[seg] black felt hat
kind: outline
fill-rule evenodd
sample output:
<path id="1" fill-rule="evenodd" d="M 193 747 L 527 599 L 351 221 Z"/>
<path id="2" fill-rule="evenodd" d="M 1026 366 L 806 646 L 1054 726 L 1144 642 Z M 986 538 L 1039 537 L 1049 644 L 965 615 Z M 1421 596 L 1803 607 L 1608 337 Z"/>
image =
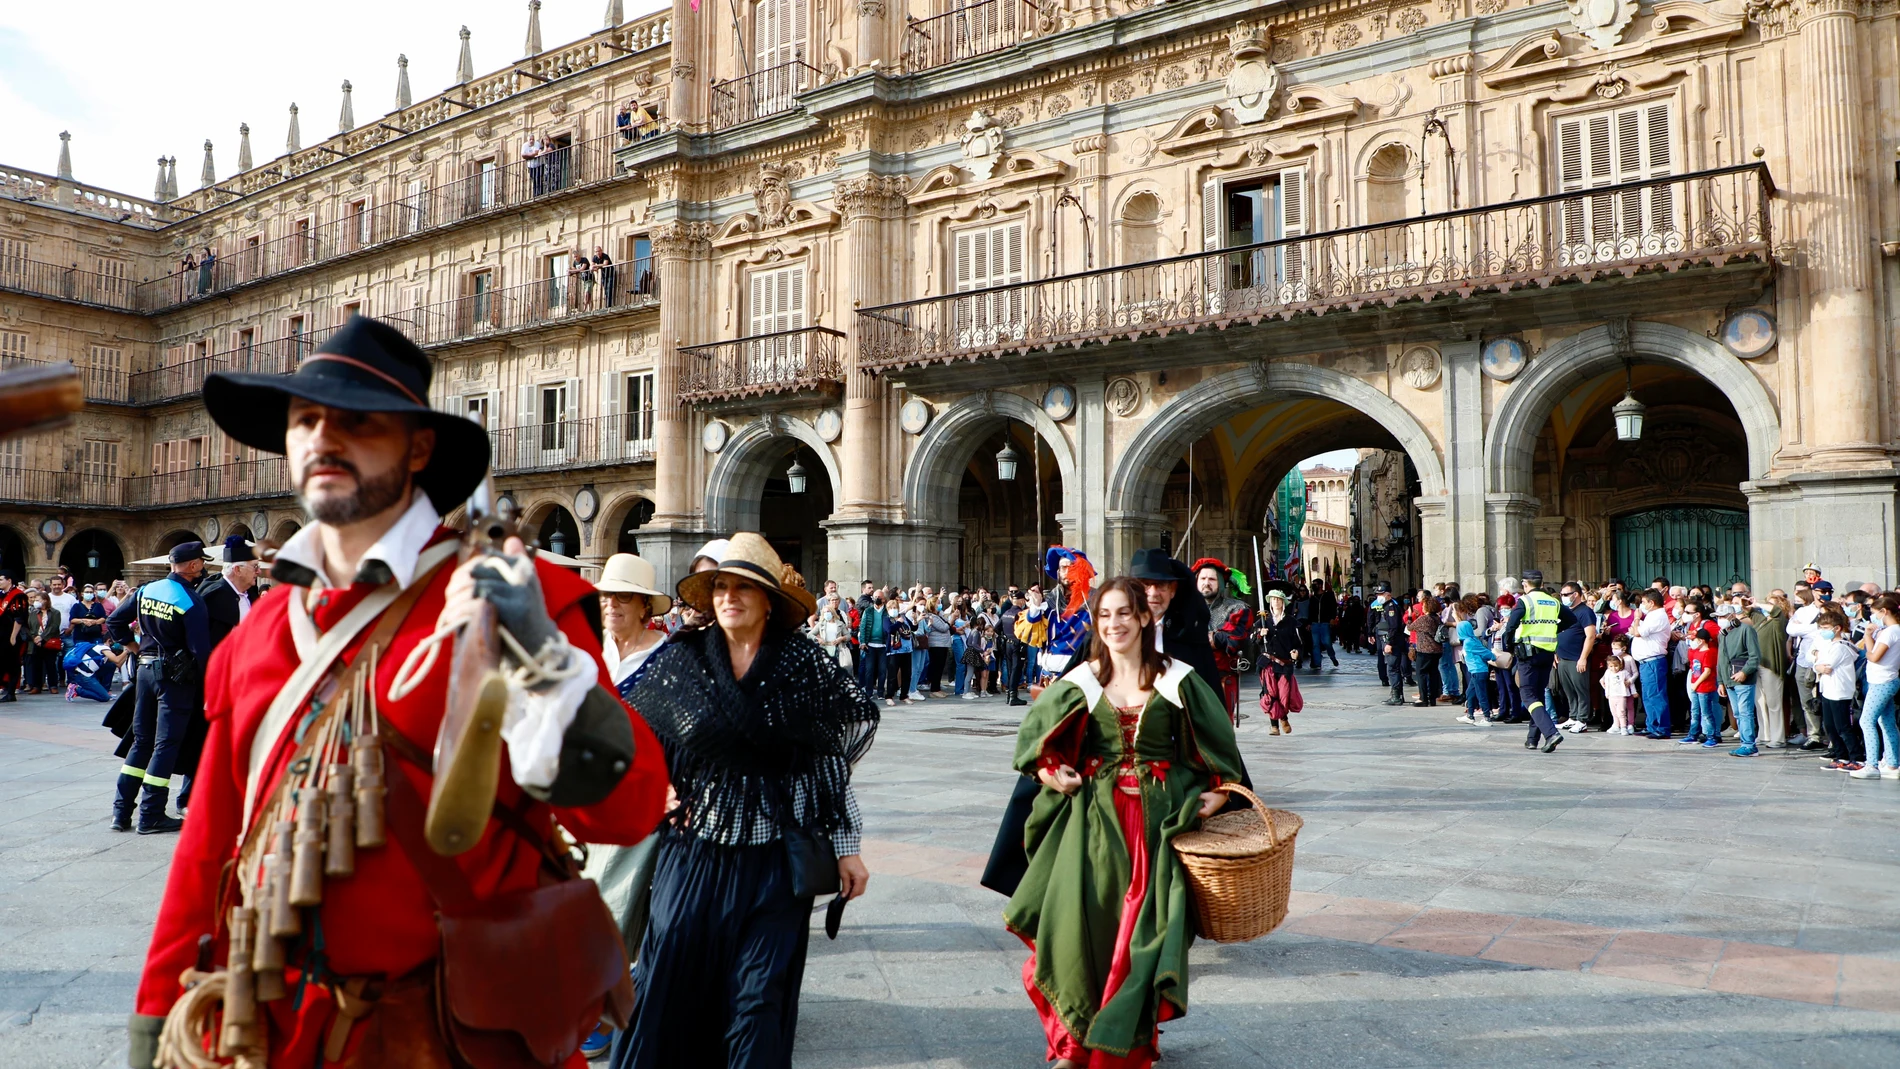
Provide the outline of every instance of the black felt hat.
<path id="1" fill-rule="evenodd" d="M 1136 550 L 1131 561 L 1129 576 L 1141 580 L 1182 582 L 1191 578 L 1186 565 L 1172 557 L 1165 547 L 1144 547 Z"/>
<path id="2" fill-rule="evenodd" d="M 214 422 L 236 441 L 269 453 L 284 454 L 289 402 L 292 397 L 348 411 L 413 413 L 436 432 L 437 440 L 430 462 L 414 479 L 440 513 L 448 512 L 467 499 L 486 473 L 490 456 L 489 435 L 466 417 L 433 409 L 426 403 L 433 369 L 427 356 L 394 326 L 356 314 L 288 376 L 259 373 L 221 372 L 207 376 L 203 391 L 205 405 Z"/>

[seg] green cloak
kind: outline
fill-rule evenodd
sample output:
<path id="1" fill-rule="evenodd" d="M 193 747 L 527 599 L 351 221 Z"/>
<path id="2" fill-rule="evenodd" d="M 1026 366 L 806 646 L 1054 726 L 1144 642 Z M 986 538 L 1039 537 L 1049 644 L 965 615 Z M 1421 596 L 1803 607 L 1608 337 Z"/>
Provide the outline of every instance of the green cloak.
<path id="1" fill-rule="evenodd" d="M 1088 1047 L 1121 1056 L 1152 1038 L 1162 998 L 1174 1005 L 1177 1017 L 1187 1009 L 1187 955 L 1194 935 L 1186 873 L 1170 846 L 1175 835 L 1198 828 L 1199 795 L 1215 780 L 1238 783 L 1242 770 L 1234 731 L 1218 694 L 1178 659 L 1155 683 L 1136 730 L 1135 749 L 1140 768 L 1151 881 L 1130 939 L 1130 975 L 1107 1005 L 1100 1005 L 1133 866 L 1113 801 L 1124 750 L 1118 715 L 1086 662 L 1047 688 L 1027 711 L 1019 732 L 1015 768 L 1033 776 L 1046 751 L 1081 769 L 1088 758 L 1101 757 L 1101 765 L 1072 796 L 1042 787 L 1024 829 L 1029 868 L 1003 912 L 1007 926 L 1036 947 L 1034 981 L 1070 1034 Z M 1158 781 L 1150 763 L 1168 765 Z"/>

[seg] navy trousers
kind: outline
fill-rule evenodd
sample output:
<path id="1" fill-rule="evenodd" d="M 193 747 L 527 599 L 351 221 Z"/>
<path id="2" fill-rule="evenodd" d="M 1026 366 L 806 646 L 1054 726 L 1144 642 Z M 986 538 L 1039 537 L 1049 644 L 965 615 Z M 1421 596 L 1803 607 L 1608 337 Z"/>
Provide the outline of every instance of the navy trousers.
<path id="1" fill-rule="evenodd" d="M 1555 659 L 1553 651 L 1538 649 L 1534 656 L 1518 659 L 1514 667 L 1514 676 L 1521 706 L 1529 713 L 1532 722 L 1527 734 L 1527 742 L 1556 737 L 1559 733 L 1554 720 L 1545 704 L 1545 694 Z"/>
<path id="2" fill-rule="evenodd" d="M 789 1069 L 797 1021 L 797 1007 L 810 934 L 812 899 L 792 896 L 788 857 L 781 841 L 759 846 L 718 846 L 692 835 L 669 832 L 660 841 L 651 890 L 650 917 L 638 957 L 636 1009 L 630 1028 L 614 1046 L 611 1069 Z"/>

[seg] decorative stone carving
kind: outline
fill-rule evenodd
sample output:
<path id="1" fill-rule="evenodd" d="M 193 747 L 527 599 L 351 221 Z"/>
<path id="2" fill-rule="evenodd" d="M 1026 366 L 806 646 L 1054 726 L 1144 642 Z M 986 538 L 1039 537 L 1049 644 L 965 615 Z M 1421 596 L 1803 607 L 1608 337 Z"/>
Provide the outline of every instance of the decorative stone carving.
<path id="1" fill-rule="evenodd" d="M 1152 135 L 1143 130 L 1130 137 L 1126 143 L 1126 151 L 1123 158 L 1126 163 L 1135 167 L 1145 167 L 1152 159 L 1156 151 L 1156 142 Z"/>
<path id="2" fill-rule="evenodd" d="M 979 109 L 965 122 L 960 136 L 965 161 L 974 175 L 980 180 L 987 180 L 994 177 L 1003 157 L 1004 131 L 985 111 Z"/>
<path id="3" fill-rule="evenodd" d="M 1229 32 L 1230 50 L 1233 66 L 1225 79 L 1226 103 L 1240 123 L 1253 123 L 1264 119 L 1271 113 L 1280 85 L 1279 70 L 1266 58 L 1272 43 L 1264 27 L 1254 27 L 1242 22 Z"/>
<path id="4" fill-rule="evenodd" d="M 1071 110 L 1072 104 L 1068 97 L 1058 93 L 1046 102 L 1044 110 L 1053 118 L 1057 118 Z"/>
<path id="5" fill-rule="evenodd" d="M 871 18 L 884 18 L 886 7 L 884 0 L 859 0 L 857 7 L 860 16 Z"/>
<path id="6" fill-rule="evenodd" d="M 1141 394 L 1139 383 L 1131 377 L 1122 376 L 1112 379 L 1107 383 L 1105 391 L 1105 403 L 1108 409 L 1117 416 L 1125 418 L 1133 416 L 1140 406 Z"/>
<path id="7" fill-rule="evenodd" d="M 1410 387 L 1416 390 L 1428 389 L 1437 383 L 1441 374 L 1440 360 L 1437 351 L 1425 346 L 1418 346 L 1405 351 L 1400 358 L 1398 368 L 1402 380 Z"/>
<path id="8" fill-rule="evenodd" d="M 564 115 L 570 109 L 567 103 L 564 99 L 556 98 L 547 102 L 547 109 L 552 115 L 559 116 Z"/>
<path id="9" fill-rule="evenodd" d="M 1363 32 L 1356 23 L 1346 22 L 1340 24 L 1334 28 L 1332 35 L 1333 46 L 1337 49 L 1349 49 L 1354 47 L 1361 41 Z"/>
<path id="10" fill-rule="evenodd" d="M 1623 30 L 1628 26 L 1636 13 L 1638 5 L 1637 0 L 1569 0 L 1568 7 L 1574 28 L 1597 49 L 1607 51 L 1620 45 Z"/>
<path id="11" fill-rule="evenodd" d="M 1394 17 L 1393 27 L 1401 33 L 1408 34 L 1416 33 L 1427 25 L 1429 20 L 1423 7 L 1412 7 L 1401 11 Z"/>
<path id="12" fill-rule="evenodd" d="M 760 164 L 758 181 L 753 193 L 762 225 L 766 228 L 775 228 L 785 225 L 788 219 L 791 202 L 787 168 L 779 164 L 768 162 Z"/>
<path id="13" fill-rule="evenodd" d="M 408 156 L 411 163 L 420 164 L 426 159 L 424 150 L 419 144 L 411 150 Z"/>
<path id="14" fill-rule="evenodd" d="M 838 181 L 834 187 L 833 197 L 836 208 L 846 216 L 859 217 L 901 209 L 909 185 L 908 178 L 900 175 L 867 175 Z"/>
<path id="15" fill-rule="evenodd" d="M 663 225 L 654 229 L 650 234 L 653 251 L 656 256 L 704 257 L 710 254 L 710 245 L 715 229 L 714 224 L 707 222 L 679 222 Z"/>

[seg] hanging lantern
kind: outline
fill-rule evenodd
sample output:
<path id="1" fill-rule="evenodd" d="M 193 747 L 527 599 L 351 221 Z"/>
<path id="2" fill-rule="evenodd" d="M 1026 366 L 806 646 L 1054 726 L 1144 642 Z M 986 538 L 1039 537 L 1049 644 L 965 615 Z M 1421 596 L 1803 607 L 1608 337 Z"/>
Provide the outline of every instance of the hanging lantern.
<path id="1" fill-rule="evenodd" d="M 96 547 L 90 548 L 87 557 L 87 565 L 90 570 L 98 570 L 101 566 L 101 558 Z"/>
<path id="2" fill-rule="evenodd" d="M 1647 406 L 1635 398 L 1632 392 L 1626 390 L 1625 397 L 1613 406 L 1612 412 L 1618 441 L 1632 442 L 1640 440 L 1642 436 Z"/>
<path id="3" fill-rule="evenodd" d="M 1016 479 L 1020 456 L 1006 440 L 1004 447 L 996 456 L 998 478 L 1002 481 L 1012 481 Z"/>
<path id="4" fill-rule="evenodd" d="M 566 539 L 563 532 L 556 530 L 550 535 L 548 549 L 556 555 L 566 556 Z"/>
<path id="5" fill-rule="evenodd" d="M 801 494 L 807 492 L 808 476 L 807 469 L 795 459 L 786 472 L 790 493 Z"/>
<path id="6" fill-rule="evenodd" d="M 1407 525 L 1403 517 L 1395 517 L 1390 521 L 1388 529 L 1389 543 L 1394 544 L 1401 542 L 1407 534 Z"/>

